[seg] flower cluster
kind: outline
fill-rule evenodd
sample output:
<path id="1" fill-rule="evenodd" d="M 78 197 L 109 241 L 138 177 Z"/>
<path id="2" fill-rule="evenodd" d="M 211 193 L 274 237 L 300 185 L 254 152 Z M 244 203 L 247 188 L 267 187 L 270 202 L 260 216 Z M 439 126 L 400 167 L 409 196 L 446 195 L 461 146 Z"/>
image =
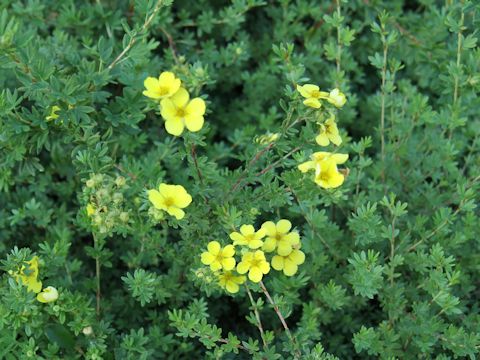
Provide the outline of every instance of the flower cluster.
<path id="1" fill-rule="evenodd" d="M 86 214 L 90 219 L 93 226 L 102 234 L 109 234 L 116 229 L 120 228 L 119 225 L 124 226 L 128 225 L 130 218 L 129 212 L 125 207 L 124 197 L 123 193 L 128 186 L 124 177 L 120 176 L 115 178 L 102 174 L 92 174 L 90 178 L 86 181 L 85 193 L 88 198 L 88 202 L 85 209 Z"/>
<path id="2" fill-rule="evenodd" d="M 33 292 L 37 294 L 36 298 L 39 302 L 46 303 L 55 301 L 58 297 L 58 293 L 57 289 L 51 286 L 46 287 L 42 291 L 42 282 L 38 279 L 39 271 L 39 259 L 36 255 L 30 260 L 25 262 L 27 266 L 23 265 L 16 271 L 9 271 L 9 274 L 20 284 L 27 287 L 28 292 Z"/>
<path id="3" fill-rule="evenodd" d="M 281 271 L 287 276 L 293 276 L 298 270 L 298 266 L 304 262 L 305 256 L 301 249 L 300 235 L 295 231 L 291 231 L 292 225 L 290 221 L 283 219 L 276 223 L 269 221 L 265 222 L 258 231 L 251 225 L 242 225 L 239 230 L 231 233 L 230 238 L 234 243 L 222 247 L 218 241 L 212 241 L 207 246 L 207 250 L 201 254 L 201 262 L 209 267 L 216 275 L 220 286 L 231 293 L 239 292 L 239 285 L 243 284 L 247 279 L 255 283 L 261 282 L 264 275 L 268 274 L 272 268 L 277 271 Z M 270 263 L 266 255 L 271 255 Z M 235 255 L 240 256 L 238 263 Z"/>
<path id="4" fill-rule="evenodd" d="M 311 156 L 311 160 L 301 164 L 298 167 L 300 171 L 304 173 L 310 170 L 315 170 L 314 182 L 321 187 L 327 189 L 337 188 L 343 184 L 345 177 L 342 172 L 338 170 L 337 165 L 342 164 L 348 159 L 348 155 L 344 154 L 335 154 L 327 152 L 316 152 Z M 307 106 L 316 109 L 321 109 L 323 100 L 337 108 L 341 108 L 346 102 L 346 97 L 340 90 L 336 88 L 329 92 L 321 91 L 317 85 L 309 84 L 302 85 L 304 86 L 297 85 L 297 91 L 306 99 L 302 102 Z M 318 145 L 325 147 L 331 144 L 338 146 L 343 142 L 339 132 L 336 121 L 336 116 L 332 111 L 328 111 L 328 116 L 325 120 L 322 113 L 318 113 L 318 117 L 319 133 L 315 139 Z"/>
<path id="5" fill-rule="evenodd" d="M 160 102 L 160 107 L 161 115 L 165 121 L 165 128 L 168 133 L 175 136 L 180 136 L 186 127 L 190 132 L 197 132 L 203 127 L 206 108 L 204 100 L 198 97 L 191 99 L 189 93 L 182 85 L 181 80 L 177 78 L 172 72 L 162 72 L 158 78 L 147 77 L 144 82 L 146 90 L 142 92 L 146 96 Z"/>

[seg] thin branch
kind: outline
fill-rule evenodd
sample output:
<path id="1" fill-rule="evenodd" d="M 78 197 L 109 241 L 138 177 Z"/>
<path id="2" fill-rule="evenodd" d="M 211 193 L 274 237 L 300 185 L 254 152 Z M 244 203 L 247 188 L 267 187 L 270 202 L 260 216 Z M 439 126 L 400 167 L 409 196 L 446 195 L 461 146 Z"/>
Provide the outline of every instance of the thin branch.
<path id="1" fill-rule="evenodd" d="M 253 297 L 249 288 L 247 284 L 245 282 L 245 287 L 252 306 L 257 322 L 257 326 L 259 330 L 263 345 L 265 349 L 267 346 L 262 323 L 260 317 L 260 316 L 257 305 L 254 301 Z"/>
<path id="2" fill-rule="evenodd" d="M 158 0 L 151 14 L 147 18 L 139 31 L 133 31 L 128 44 L 109 66 L 107 67 L 109 71 L 123 58 L 134 45 L 138 39 L 137 35 L 144 33 L 149 27 L 162 6 L 163 0 Z"/>

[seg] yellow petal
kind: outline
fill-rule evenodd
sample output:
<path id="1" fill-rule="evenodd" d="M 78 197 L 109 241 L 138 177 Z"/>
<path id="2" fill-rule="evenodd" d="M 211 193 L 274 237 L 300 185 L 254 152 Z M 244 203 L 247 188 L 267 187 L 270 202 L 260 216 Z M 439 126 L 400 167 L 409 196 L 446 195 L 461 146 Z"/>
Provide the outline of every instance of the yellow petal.
<path id="1" fill-rule="evenodd" d="M 289 232 L 292 226 L 291 222 L 290 221 L 285 219 L 281 219 L 281 220 L 277 222 L 276 227 L 277 231 L 282 234 L 285 234 Z"/>
<path id="2" fill-rule="evenodd" d="M 210 266 L 210 269 L 215 272 L 216 271 L 220 270 L 222 269 L 222 265 L 221 264 L 218 260 L 214 260 Z"/>
<path id="3" fill-rule="evenodd" d="M 304 86 L 297 85 L 297 90 L 303 97 L 307 98 L 311 97 L 313 91 L 314 92 L 319 91 L 319 87 L 317 85 L 309 84 L 302 85 Z"/>
<path id="4" fill-rule="evenodd" d="M 278 244 L 278 246 L 277 251 L 279 255 L 284 256 L 286 256 L 290 254 L 292 250 L 292 247 L 289 242 L 283 241 Z"/>
<path id="5" fill-rule="evenodd" d="M 240 228 L 240 232 L 244 235 L 251 235 L 255 233 L 255 230 L 253 226 L 251 225 L 242 225 Z"/>
<path id="6" fill-rule="evenodd" d="M 298 268 L 298 266 L 288 259 L 285 259 L 283 271 L 286 276 L 292 276 L 297 272 Z"/>
<path id="7" fill-rule="evenodd" d="M 328 138 L 329 138 L 331 142 L 337 146 L 339 146 L 342 142 L 341 136 L 340 136 L 338 132 L 337 133 L 329 134 Z"/>
<path id="8" fill-rule="evenodd" d="M 153 77 L 147 77 L 144 81 L 144 87 L 148 90 L 143 92 L 144 94 L 145 95 L 154 99 L 158 99 L 162 96 L 159 94 L 159 90 L 160 86 L 158 79 L 157 79 Z"/>
<path id="9" fill-rule="evenodd" d="M 259 267 L 255 267 L 257 266 L 250 268 L 250 270 L 248 274 L 248 278 L 253 282 L 257 283 L 261 281 L 263 276 L 263 274 Z"/>
<path id="10" fill-rule="evenodd" d="M 244 236 L 237 232 L 231 232 L 229 236 L 234 242 L 234 244 L 238 244 L 241 245 L 245 244 L 245 241 Z"/>
<path id="11" fill-rule="evenodd" d="M 288 257 L 291 261 L 297 265 L 300 265 L 304 263 L 305 259 L 305 254 L 300 250 L 293 250 L 291 254 Z"/>
<path id="12" fill-rule="evenodd" d="M 224 270 L 231 270 L 235 268 L 235 266 L 236 262 L 234 258 L 230 257 L 228 258 L 224 258 L 221 263 Z"/>
<path id="13" fill-rule="evenodd" d="M 219 254 L 221 247 L 220 243 L 216 241 L 210 241 L 207 246 L 208 252 L 215 256 L 218 254 Z"/>
<path id="14" fill-rule="evenodd" d="M 46 303 L 52 302 L 58 299 L 58 293 L 57 289 L 51 286 L 49 286 L 37 295 L 37 299 L 39 302 Z"/>
<path id="15" fill-rule="evenodd" d="M 155 208 L 163 210 L 166 210 L 166 207 L 164 203 L 164 199 L 160 192 L 156 190 L 148 190 L 148 193 L 147 191 L 149 201 L 153 204 Z"/>
<path id="16" fill-rule="evenodd" d="M 232 281 L 228 281 L 227 283 L 226 281 L 226 285 L 225 287 L 228 292 L 233 293 L 237 293 L 239 291 L 239 287 L 238 284 Z"/>
<path id="17" fill-rule="evenodd" d="M 172 121 L 173 120 L 178 120 L 177 112 L 177 108 L 171 99 L 163 99 L 160 104 L 161 106 L 161 114 L 162 118 L 163 118 L 168 121 L 168 120 Z"/>
<path id="18" fill-rule="evenodd" d="M 320 133 L 315 139 L 318 145 L 323 146 L 328 146 L 330 142 L 328 137 L 326 133 Z"/>
<path id="19" fill-rule="evenodd" d="M 259 267 L 263 274 L 267 274 L 270 270 L 270 264 L 266 261 L 264 261 L 260 263 Z"/>
<path id="20" fill-rule="evenodd" d="M 236 269 L 239 274 L 244 274 L 249 270 L 250 266 L 250 264 L 246 262 L 243 261 L 239 263 L 238 264 Z"/>
<path id="21" fill-rule="evenodd" d="M 263 241 L 261 240 L 250 240 L 248 244 L 249 248 L 253 249 L 257 249 L 263 246 Z"/>
<path id="22" fill-rule="evenodd" d="M 298 169 L 303 173 L 304 173 L 310 170 L 315 169 L 315 162 L 313 161 L 308 161 L 303 163 L 299 165 L 298 164 Z"/>
<path id="23" fill-rule="evenodd" d="M 336 154 L 332 154 L 331 157 L 335 162 L 337 164 L 341 164 L 345 163 L 348 159 L 349 155 L 347 154 L 334 153 Z"/>
<path id="24" fill-rule="evenodd" d="M 188 114 L 197 115 L 205 115 L 206 105 L 204 100 L 200 98 L 193 98 L 188 104 L 185 109 Z"/>
<path id="25" fill-rule="evenodd" d="M 314 98 L 307 98 L 307 99 L 303 101 L 303 104 L 310 107 L 314 108 L 318 108 L 317 109 L 321 107 L 321 104 L 319 100 Z"/>
<path id="26" fill-rule="evenodd" d="M 276 239 L 274 238 L 267 238 L 264 243 L 262 249 L 263 251 L 267 252 L 271 252 L 275 250 L 277 243 Z"/>
<path id="27" fill-rule="evenodd" d="M 209 265 L 215 260 L 215 256 L 208 252 L 203 252 L 201 255 L 201 262 L 205 265 Z"/>
<path id="28" fill-rule="evenodd" d="M 276 255 L 272 258 L 271 262 L 271 266 L 276 270 L 279 271 L 283 270 L 284 266 L 284 258 L 281 256 Z"/>
<path id="29" fill-rule="evenodd" d="M 222 256 L 227 257 L 233 257 L 235 254 L 235 247 L 232 245 L 228 245 L 224 247 L 222 251 Z"/>
<path id="30" fill-rule="evenodd" d="M 182 208 L 189 206 L 192 201 L 192 197 L 188 194 L 183 186 L 179 185 L 174 185 L 173 191 L 174 189 L 173 197 L 175 201 L 175 206 Z"/>
<path id="31" fill-rule="evenodd" d="M 180 136 L 182 133 L 184 129 L 184 125 L 182 121 L 180 120 L 167 120 L 165 123 L 165 128 L 168 133 L 175 136 Z"/>
<path id="32" fill-rule="evenodd" d="M 183 108 L 185 107 L 189 100 L 189 95 L 188 91 L 184 88 L 180 87 L 176 93 L 170 98 L 177 108 Z"/>
<path id="33" fill-rule="evenodd" d="M 188 130 L 192 132 L 195 132 L 200 131 L 204 124 L 204 118 L 202 115 L 198 115 L 187 114 L 184 118 L 185 120 L 185 124 Z"/>
<path id="34" fill-rule="evenodd" d="M 168 207 L 167 209 L 167 213 L 170 215 L 174 216 L 177 220 L 180 220 L 184 218 L 185 214 L 186 213 L 182 210 L 176 207 Z"/>
<path id="35" fill-rule="evenodd" d="M 276 227 L 274 222 L 272 221 L 267 221 L 262 224 L 261 228 L 264 229 L 267 236 L 275 236 L 276 234 Z"/>

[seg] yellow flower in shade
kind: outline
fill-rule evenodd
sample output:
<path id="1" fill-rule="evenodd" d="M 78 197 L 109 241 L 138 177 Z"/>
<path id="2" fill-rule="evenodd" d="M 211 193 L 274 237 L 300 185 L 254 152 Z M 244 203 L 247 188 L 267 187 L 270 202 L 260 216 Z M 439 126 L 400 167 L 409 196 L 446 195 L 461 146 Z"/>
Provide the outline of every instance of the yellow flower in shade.
<path id="1" fill-rule="evenodd" d="M 299 245 L 300 241 L 300 235 L 296 232 L 289 232 L 292 226 L 291 222 L 287 220 L 283 219 L 275 223 L 271 221 L 266 222 L 262 225 L 262 229 L 264 229 L 267 237 L 262 248 L 263 251 L 267 252 L 271 252 L 277 249 L 277 251 L 280 255 L 285 256 L 291 253 L 294 247 Z"/>
<path id="2" fill-rule="evenodd" d="M 344 181 L 344 175 L 338 171 L 335 161 L 331 159 L 322 162 L 320 167 L 321 171 L 316 174 L 315 178 L 315 182 L 321 187 L 327 189 L 336 188 L 342 185 Z"/>
<path id="3" fill-rule="evenodd" d="M 336 165 L 345 163 L 348 159 L 348 154 L 333 153 L 327 152 L 316 152 L 311 155 L 311 160 L 303 163 L 298 166 L 298 169 L 303 173 L 311 170 L 315 170 L 317 174 L 321 171 L 321 166 L 322 162 L 331 159 Z"/>
<path id="4" fill-rule="evenodd" d="M 222 248 L 219 242 L 215 241 L 210 241 L 207 246 L 207 251 L 201 254 L 201 262 L 206 265 L 209 265 L 212 271 L 217 271 L 222 269 L 227 271 L 232 270 L 235 266 L 236 262 L 234 258 L 235 253 L 235 249 L 233 245 L 228 245 Z"/>
<path id="5" fill-rule="evenodd" d="M 28 269 L 24 264 L 19 272 L 10 272 L 17 282 L 27 286 L 27 290 L 33 292 L 37 293 L 41 291 L 42 285 L 41 281 L 38 280 L 39 268 L 39 259 L 36 255 L 30 260 L 25 262 L 28 264 Z"/>
<path id="6" fill-rule="evenodd" d="M 169 215 L 174 216 L 177 220 L 181 220 L 185 216 L 185 212 L 181 209 L 188 207 L 192 201 L 192 198 L 187 192 L 183 186 L 179 185 L 170 185 L 163 183 L 159 185 L 159 190 L 148 190 L 148 198 L 155 208 L 166 211 Z"/>
<path id="7" fill-rule="evenodd" d="M 320 124 L 320 132 L 316 139 L 317 144 L 321 146 L 328 146 L 331 142 L 337 146 L 341 144 L 342 140 L 339 133 L 338 128 L 335 122 L 335 117 L 333 114 L 330 118 L 326 120 L 324 124 Z"/>
<path id="8" fill-rule="evenodd" d="M 181 87 L 171 98 L 161 100 L 161 115 L 165 120 L 165 127 L 167 132 L 172 135 L 177 136 L 181 135 L 185 127 L 192 132 L 198 132 L 203 126 L 206 107 L 204 100 L 200 98 L 189 99 L 189 94 L 187 90 Z"/>
<path id="9" fill-rule="evenodd" d="M 88 203 L 86 207 L 86 210 L 87 216 L 91 217 L 95 212 L 95 207 L 92 205 L 94 204 Z"/>
<path id="10" fill-rule="evenodd" d="M 230 293 L 237 293 L 239 290 L 239 285 L 243 284 L 246 280 L 246 276 L 239 276 L 230 271 L 226 271 L 218 275 L 218 282 L 221 287 L 225 289 Z"/>
<path id="11" fill-rule="evenodd" d="M 264 274 L 267 274 L 270 270 L 270 264 L 266 260 L 264 252 L 260 250 L 256 250 L 255 252 L 248 252 L 242 255 L 242 260 L 237 266 L 237 272 L 240 274 L 244 274 L 248 272 L 248 278 L 253 282 L 257 283 L 261 281 Z"/>
<path id="12" fill-rule="evenodd" d="M 346 103 L 346 96 L 337 88 L 335 88 L 328 94 L 327 101 L 335 106 L 335 107 L 340 108 Z"/>
<path id="13" fill-rule="evenodd" d="M 51 286 L 47 286 L 43 291 L 38 294 L 37 295 L 37 299 L 39 302 L 46 303 L 52 302 L 58 299 L 58 293 L 57 289 Z"/>
<path id="14" fill-rule="evenodd" d="M 265 230 L 261 229 L 256 232 L 252 225 L 242 225 L 240 228 L 240 232 L 232 232 L 229 237 L 234 241 L 234 245 L 245 245 L 252 249 L 260 248 L 263 244 L 262 240 L 265 236 Z"/>
<path id="15" fill-rule="evenodd" d="M 60 115 L 56 113 L 62 109 L 59 106 L 55 105 L 56 106 L 52 106 L 51 110 L 50 115 L 45 118 L 46 121 L 51 121 L 57 119 L 59 116 Z"/>
<path id="16" fill-rule="evenodd" d="M 320 91 L 318 85 L 308 84 L 302 85 L 304 86 L 297 85 L 297 90 L 305 99 L 303 102 L 305 105 L 314 108 L 320 108 L 321 104 L 320 99 L 328 99 L 329 93 L 322 91 Z"/>
<path id="17" fill-rule="evenodd" d="M 305 259 L 305 255 L 302 251 L 298 249 L 294 249 L 289 255 L 283 256 L 277 255 L 273 257 L 271 262 L 274 269 L 278 271 L 282 271 L 287 276 L 293 276 L 298 270 L 298 266 L 304 263 Z"/>
<path id="18" fill-rule="evenodd" d="M 146 89 L 143 91 L 143 95 L 153 99 L 162 99 L 173 96 L 179 89 L 181 85 L 181 80 L 175 77 L 175 75 L 171 72 L 162 72 L 158 78 L 151 77 L 147 77 L 144 81 L 144 85 Z"/>
<path id="19" fill-rule="evenodd" d="M 255 143 L 256 142 L 263 145 L 269 144 L 278 140 L 280 136 L 280 133 L 267 133 L 263 135 L 262 135 L 255 139 Z"/>

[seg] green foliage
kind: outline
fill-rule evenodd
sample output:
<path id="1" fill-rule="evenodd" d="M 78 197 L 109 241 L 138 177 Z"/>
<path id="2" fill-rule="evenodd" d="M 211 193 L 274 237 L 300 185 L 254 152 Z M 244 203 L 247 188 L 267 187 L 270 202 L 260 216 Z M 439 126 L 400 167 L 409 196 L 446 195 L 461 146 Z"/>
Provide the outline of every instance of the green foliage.
<path id="1" fill-rule="evenodd" d="M 480 257 L 478 196 L 480 187 L 480 54 L 478 36 L 480 6 L 475 1 L 343 1 L 178 0 L 0 1 L 0 359 L 313 359 L 476 359 L 480 351 L 479 269 Z M 260 284 L 249 281 L 232 295 L 219 286 L 217 275 L 201 263 L 200 255 L 210 241 L 230 244 L 229 234 L 245 223 L 259 228 L 264 221 L 288 219 L 299 233 L 306 258 L 293 277 L 271 269 Z M 207 103 L 203 129 L 176 137 L 166 132 L 158 103 L 142 94 L 146 77 L 157 77 L 166 70 L 175 73 L 192 97 L 200 97 Z M 320 150 L 350 155 L 347 163 L 339 165 L 346 182 L 334 189 L 324 189 L 313 182 L 314 172 L 300 173 L 298 166 Z M 182 185 L 194 199 L 180 220 L 153 206 L 147 192 L 163 183 Z M 316 84 L 326 92 L 338 87 L 348 99 L 340 110 L 325 100 L 319 111 L 305 106 L 296 85 Z M 58 300 L 41 304 L 18 276 L 35 276 L 35 268 L 28 262 L 36 255 L 39 260 L 38 280 L 59 290 Z M 330 112 L 335 115 L 343 142 L 339 146 L 320 147 L 314 140 Z"/>

